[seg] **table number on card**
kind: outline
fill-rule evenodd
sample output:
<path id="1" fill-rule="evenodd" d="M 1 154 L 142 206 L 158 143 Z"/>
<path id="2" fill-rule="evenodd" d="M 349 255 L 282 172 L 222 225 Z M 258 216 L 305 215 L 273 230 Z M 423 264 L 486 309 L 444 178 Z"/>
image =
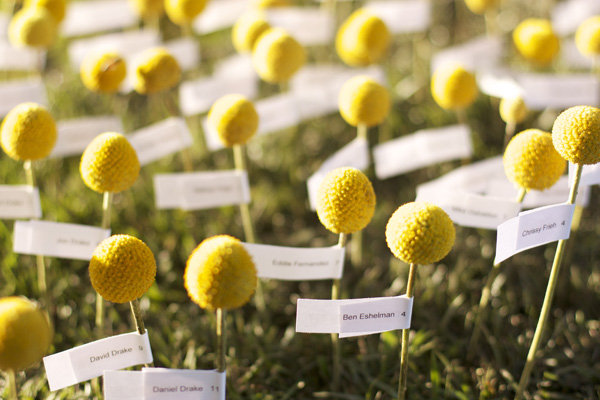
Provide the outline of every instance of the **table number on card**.
<path id="1" fill-rule="evenodd" d="M 14 219 L 37 218 L 41 218 L 42 214 L 39 193 L 39 189 L 26 185 L 0 185 L 0 219 Z"/>

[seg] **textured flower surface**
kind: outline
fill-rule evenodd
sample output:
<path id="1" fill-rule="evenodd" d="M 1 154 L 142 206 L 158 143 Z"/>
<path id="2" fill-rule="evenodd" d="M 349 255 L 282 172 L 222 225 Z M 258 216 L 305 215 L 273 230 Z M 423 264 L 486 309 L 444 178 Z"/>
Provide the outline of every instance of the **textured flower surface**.
<path id="1" fill-rule="evenodd" d="M 53 332 L 45 313 L 37 307 L 35 303 L 21 297 L 6 297 L 0 299 L 0 370 L 7 371 L 20 371 L 40 361 L 45 354 L 52 342 Z"/>
<path id="2" fill-rule="evenodd" d="M 66 0 L 24 0 L 24 8 L 31 8 L 29 7 L 38 8 L 43 8 L 47 10 L 51 15 L 54 19 L 58 25 L 64 19 L 66 11 Z"/>
<path id="3" fill-rule="evenodd" d="M 367 76 L 356 76 L 345 82 L 339 94 L 338 102 L 341 115 L 348 124 L 355 126 L 362 124 L 369 126 L 374 126 L 380 124 L 388 115 L 390 108 L 390 97 L 386 88 Z"/>
<path id="4" fill-rule="evenodd" d="M 507 123 L 517 124 L 523 121 L 526 117 L 529 111 L 522 97 L 518 96 L 511 97 L 502 98 L 500 102 L 499 109 L 500 116 L 503 121 Z"/>
<path id="5" fill-rule="evenodd" d="M 566 169 L 566 162 L 555 149 L 552 142 L 552 136 L 549 132 L 545 132 L 537 129 L 527 129 L 514 136 L 507 146 L 503 158 L 504 170 L 509 180 L 521 188 L 527 189 L 544 190 L 549 188 L 555 184 Z"/>
<path id="6" fill-rule="evenodd" d="M 455 240 L 455 229 L 452 221 L 446 213 L 438 206 L 423 202 L 411 202 L 400 206 L 389 219 L 386 228 L 386 241 L 394 256 L 407 263 L 426 264 L 437 262 L 446 256 L 452 248 Z"/>
<path id="7" fill-rule="evenodd" d="M 140 168 L 140 164 L 135 150 L 124 136 L 118 133 L 110 132 L 106 132 L 96 137 L 85 149 L 80 162 L 80 173 L 84 182 L 88 187 L 97 192 L 111 192 L 116 193 L 127 189 L 133 185 L 139 174 Z"/>
<path id="8" fill-rule="evenodd" d="M 165 10 L 164 4 L 164 0 L 128 0 L 134 10 L 140 17 L 145 18 L 153 18 L 158 17 L 164 14 Z"/>
<path id="9" fill-rule="evenodd" d="M 600 56 L 600 14 L 589 18 L 582 22 L 576 31 L 575 40 L 576 46 L 583 55 L 591 57 L 595 57 Z"/>
<path id="10" fill-rule="evenodd" d="M 38 104 L 37 103 L 22 103 L 13 108 L 5 117 L 0 128 L 1 135 L 0 144 L 7 155 L 16 160 L 35 160 L 43 158 L 49 155 L 55 145 L 57 137 L 57 128 L 53 117 L 45 108 Z"/>
<path id="11" fill-rule="evenodd" d="M 553 60 L 560 50 L 560 43 L 558 38 L 554 32 L 550 21 L 544 19 L 530 18 L 523 21 L 517 26 L 513 32 L 513 41 L 518 52 L 526 59 L 538 65 L 547 65 Z"/>
<path id="12" fill-rule="evenodd" d="M 179 83 L 181 76 L 181 70 L 178 62 L 167 49 L 159 47 L 146 50 L 140 54 L 136 61 L 134 84 L 135 91 L 142 94 L 152 94 L 164 91 L 170 89 Z"/>
<path id="13" fill-rule="evenodd" d="M 440 107 L 450 110 L 456 110 L 463 109 L 471 105 L 478 95 L 478 89 L 474 75 L 459 65 L 455 64 L 446 64 L 437 69 L 434 73 L 431 80 L 431 91 L 433 98 Z"/>
<path id="14" fill-rule="evenodd" d="M 265 16 L 258 12 L 249 12 L 239 17 L 232 28 L 232 42 L 236 51 L 241 53 L 248 52 L 252 52 L 258 38 L 272 26 L 266 21 Z"/>
<path id="15" fill-rule="evenodd" d="M 365 66 L 376 63 L 384 56 L 388 48 L 390 41 L 390 34 L 388 28 L 382 20 L 365 9 L 358 9 L 348 17 L 348 18 L 340 27 L 336 35 L 335 44 L 337 53 L 344 63 L 350 66 Z"/>
<path id="16" fill-rule="evenodd" d="M 116 303 L 123 303 L 132 301 L 142 296 L 150 287 L 154 283 L 156 274 L 156 263 L 152 252 L 144 242 L 134 237 L 127 235 L 113 235 L 101 242 L 94 251 L 89 266 L 89 273 L 92 286 L 104 299 Z"/>
<path id="17" fill-rule="evenodd" d="M 336 234 L 343 233 L 348 234 L 362 230 L 371 220 L 374 214 L 376 199 L 373 187 L 369 179 L 360 170 L 349 167 L 342 167 L 328 173 L 320 185 L 317 194 L 316 209 L 319 220 L 329 230 Z"/>
<path id="18" fill-rule="evenodd" d="M 26 47 L 47 48 L 52 45 L 56 37 L 58 31 L 56 22 L 50 13 L 44 8 L 23 8 L 14 15 L 10 22 L 8 30 L 8 36 L 11 43 L 17 47 Z"/>
<path id="19" fill-rule="evenodd" d="M 259 118 L 253 103 L 243 96 L 238 94 L 231 94 L 222 97 L 215 102 L 211 108 L 208 115 L 208 124 L 217 132 L 219 137 L 226 147 L 230 147 L 234 145 L 243 144 L 247 142 L 256 132 L 259 122 Z"/>
<path id="20" fill-rule="evenodd" d="M 465 0 L 465 4 L 470 11 L 476 14 L 482 14 L 497 7 L 499 0 Z"/>
<path id="21" fill-rule="evenodd" d="M 255 291 L 257 283 L 257 273 L 253 260 L 241 242 L 236 238 L 226 235 L 219 235 L 208 238 L 201 242 L 188 258 L 184 277 L 185 287 L 191 299 L 201 307 L 211 310 L 219 308 L 232 309 L 240 307 L 247 303 Z"/>
<path id="22" fill-rule="evenodd" d="M 554 146 L 560 155 L 565 159 L 576 164 L 595 164 L 600 162 L 600 109 L 592 106 L 576 106 L 563 111 L 556 119 L 553 125 L 552 132 L 552 138 Z"/>
<path id="23" fill-rule="evenodd" d="M 110 52 L 93 52 L 88 54 L 84 59 L 80 68 L 80 76 L 83 83 L 88 89 L 95 92 L 110 93 L 116 92 L 125 78 L 126 74 L 126 67 L 125 60 L 116 52 L 108 51 Z"/>
<path id="24" fill-rule="evenodd" d="M 255 44 L 252 55 L 252 59 L 254 67 L 257 73 L 264 81 L 272 83 L 279 83 L 286 82 L 306 63 L 306 54 L 303 46 L 284 30 L 280 28 L 272 28 L 261 34 Z"/>
<path id="25" fill-rule="evenodd" d="M 171 21 L 178 25 L 188 25 L 205 9 L 208 0 L 165 0 L 164 7 L 167 15 Z"/>

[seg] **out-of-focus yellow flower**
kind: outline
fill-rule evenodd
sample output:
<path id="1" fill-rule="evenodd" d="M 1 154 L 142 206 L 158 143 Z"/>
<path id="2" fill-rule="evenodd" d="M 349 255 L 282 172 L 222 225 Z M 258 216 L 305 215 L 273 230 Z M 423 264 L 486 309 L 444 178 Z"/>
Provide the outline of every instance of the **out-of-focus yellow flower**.
<path id="1" fill-rule="evenodd" d="M 164 91 L 170 89 L 179 83 L 181 76 L 181 70 L 178 62 L 167 49 L 160 47 L 149 49 L 141 53 L 137 59 L 135 71 L 134 88 L 138 93 L 145 94 L 152 94 Z"/>
<path id="2" fill-rule="evenodd" d="M 523 21 L 517 26 L 513 32 L 513 41 L 519 53 L 526 59 L 538 65 L 547 65 L 553 60 L 560 50 L 560 42 L 553 30 L 549 20 L 534 18 L 530 18 Z"/>
<path id="3" fill-rule="evenodd" d="M 232 30 L 232 40 L 235 50 L 241 53 L 248 52 L 252 52 L 258 38 L 271 27 L 262 14 L 257 12 L 250 12 L 242 15 L 234 24 Z"/>
<path id="4" fill-rule="evenodd" d="M 394 256 L 407 263 L 426 264 L 437 262 L 446 256 L 452 248 L 455 240 L 455 229 L 452 221 L 446 213 L 438 206 L 423 202 L 411 202 L 400 206 L 393 214 L 386 225 L 386 241 Z"/>
<path id="5" fill-rule="evenodd" d="M 352 126 L 365 125 L 370 127 L 380 124 L 388 115 L 390 108 L 390 97 L 387 89 L 369 77 L 360 75 L 352 78 L 345 82 L 341 89 L 338 99 L 339 109 L 340 113 L 346 122 Z"/>
<path id="6" fill-rule="evenodd" d="M 10 22 L 8 30 L 8 36 L 10 41 L 14 46 L 21 47 L 26 47 L 47 48 L 51 46 L 55 39 L 57 34 L 57 23 L 50 13 L 44 8 L 23 8 L 14 15 Z"/>
<path id="7" fill-rule="evenodd" d="M 255 134 L 258 127 L 259 119 L 258 115 L 252 102 L 242 95 L 236 94 L 231 94 L 222 97 L 215 102 L 208 113 L 208 124 L 214 128 L 224 145 L 228 147 L 245 143 Z"/>
<path id="8" fill-rule="evenodd" d="M 265 9 L 269 8 L 282 7 L 289 6 L 291 1 L 287 0 L 253 0 L 253 6 L 260 9 Z"/>
<path id="9" fill-rule="evenodd" d="M 116 92 L 125 78 L 126 74 L 126 66 L 125 61 L 117 52 L 99 52 L 101 53 L 92 52 L 85 57 L 80 68 L 80 76 L 83 83 L 88 89 L 95 92 L 110 93 Z"/>
<path id="10" fill-rule="evenodd" d="M 92 285 L 97 292 L 106 300 L 116 303 L 123 303 L 132 301 L 142 296 L 150 287 L 154 283 L 156 274 L 156 263 L 152 252 L 144 242 L 132 236 L 120 234 L 111 236 L 100 243 L 93 252 L 89 267 L 89 273 Z"/>
<path id="11" fill-rule="evenodd" d="M 500 116 L 503 121 L 507 123 L 517 124 L 523 121 L 526 117 L 529 111 L 522 97 L 518 96 L 502 98 L 500 102 L 499 109 Z"/>
<path id="12" fill-rule="evenodd" d="M 184 277 L 185 287 L 191 299 L 202 308 L 213 310 L 218 308 L 227 309 L 232 309 L 240 307 L 247 303 L 255 291 L 257 283 L 257 272 L 251 257 L 241 242 L 236 238 L 226 235 L 219 235 L 203 240 L 188 258 Z"/>
<path id="13" fill-rule="evenodd" d="M 320 185 L 317 193 L 316 210 L 319 219 L 325 228 L 337 234 L 342 233 L 349 234 L 362 230 L 372 219 L 375 209 L 376 197 L 371 182 L 360 170 L 349 167 L 342 167 L 329 172 Z"/>
<path id="14" fill-rule="evenodd" d="M 436 70 L 433 75 L 431 81 L 431 91 L 433 98 L 440 107 L 450 110 L 456 110 L 463 109 L 471 105 L 475 100 L 478 94 L 478 89 L 474 75 L 459 65 L 455 64 L 446 64 Z"/>
<path id="15" fill-rule="evenodd" d="M 24 0 L 24 8 L 31 8 L 29 7 L 38 8 L 45 8 L 53 17 L 57 24 L 61 23 L 64 18 L 66 10 L 66 0 Z"/>
<path id="16" fill-rule="evenodd" d="M 255 44 L 252 55 L 252 59 L 255 70 L 264 81 L 272 83 L 278 83 L 287 82 L 304 64 L 306 60 L 305 48 L 283 29 L 279 28 L 270 28 L 259 37 Z"/>
<path id="17" fill-rule="evenodd" d="M 560 155 L 565 159 L 576 164 L 595 164 L 600 162 L 600 109 L 592 106 L 576 106 L 563 111 L 555 120 L 552 130 L 552 138 L 554 146 Z"/>
<path id="18" fill-rule="evenodd" d="M 21 297 L 5 297 L 0 299 L 0 370 L 9 371 L 21 371 L 40 361 L 45 354 L 52 342 L 53 331 L 45 313 L 29 300 Z"/>
<path id="19" fill-rule="evenodd" d="M 80 174 L 85 184 L 94 191 L 102 193 L 107 192 L 120 192 L 131 187 L 138 177 L 140 169 L 140 164 L 135 150 L 124 136 L 118 133 L 108 132 L 97 136 L 86 148 L 83 153 L 80 164 Z"/>
<path id="20" fill-rule="evenodd" d="M 0 143 L 4 151 L 12 158 L 20 161 L 41 159 L 49 155 L 55 145 L 57 137 L 57 128 L 53 117 L 46 109 L 38 104 L 29 102 L 27 103 L 22 103 L 13 108 L 5 117 L 0 128 L 1 136 Z"/>
<path id="21" fill-rule="evenodd" d="M 209 0 L 165 0 L 164 7 L 167 15 L 171 21 L 178 25 L 189 25 L 204 9 L 208 1 Z"/>
<path id="22" fill-rule="evenodd" d="M 365 66 L 376 63 L 383 57 L 387 50 L 390 40 L 390 34 L 386 25 L 381 19 L 364 9 L 358 9 L 348 17 L 348 18 L 340 27 L 335 38 L 336 51 L 343 62 L 351 66 Z"/>
<path id="23" fill-rule="evenodd" d="M 137 14 L 142 18 L 152 18 L 159 17 L 165 13 L 164 0 L 128 0 Z"/>
<path id="24" fill-rule="evenodd" d="M 483 14 L 487 11 L 496 8 L 498 4 L 498 0 L 465 0 L 465 4 L 470 11 L 476 14 Z"/>
<path id="25" fill-rule="evenodd" d="M 590 57 L 596 57 L 600 56 L 600 14 L 587 19 L 580 24 L 575 35 L 575 41 L 577 49 L 584 55 Z"/>
<path id="26" fill-rule="evenodd" d="M 544 190 L 549 188 L 555 184 L 566 169 L 566 162 L 555 149 L 552 142 L 552 136 L 549 132 L 545 132 L 538 129 L 527 129 L 514 136 L 507 146 L 503 158 L 504 170 L 509 180 L 521 188 L 527 189 Z"/>

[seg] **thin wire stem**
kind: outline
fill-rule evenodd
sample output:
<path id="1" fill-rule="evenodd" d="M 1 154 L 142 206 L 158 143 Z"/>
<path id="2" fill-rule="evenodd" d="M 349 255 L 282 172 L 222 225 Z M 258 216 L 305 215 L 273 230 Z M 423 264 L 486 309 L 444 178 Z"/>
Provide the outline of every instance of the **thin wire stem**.
<path id="1" fill-rule="evenodd" d="M 331 336 L 333 355 L 332 384 L 332 391 L 337 392 L 340 386 L 341 366 L 341 349 L 339 341 L 339 335 L 336 333 L 332 333 Z M 341 290 L 341 279 L 334 279 L 332 284 L 331 299 L 335 300 L 339 299 Z M 341 248 L 345 248 L 347 242 L 348 236 L 346 233 L 340 233 L 337 246 Z"/>
<path id="2" fill-rule="evenodd" d="M 8 372 L 8 383 L 10 396 L 10 400 L 18 400 L 18 390 L 16 380 L 16 375 L 14 370 L 10 369 Z"/>
<path id="3" fill-rule="evenodd" d="M 404 400 L 406 397 L 407 384 L 408 368 L 408 357 L 409 339 L 410 329 L 402 329 L 401 351 L 400 374 L 399 379 L 398 400 Z M 413 297 L 414 287 L 414 283 L 416 275 L 416 264 L 410 263 L 406 295 L 409 299 Z"/>
<path id="4" fill-rule="evenodd" d="M 226 349 L 225 326 L 225 311 L 221 308 L 217 308 L 216 313 L 216 326 L 217 344 L 218 352 L 216 360 L 216 367 L 218 372 L 224 372 L 226 369 L 226 364 L 225 355 Z"/>

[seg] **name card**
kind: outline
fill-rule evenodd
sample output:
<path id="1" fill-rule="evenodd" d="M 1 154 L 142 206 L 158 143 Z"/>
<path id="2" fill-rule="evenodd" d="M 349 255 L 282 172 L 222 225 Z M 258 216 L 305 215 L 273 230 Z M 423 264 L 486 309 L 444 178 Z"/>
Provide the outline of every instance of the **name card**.
<path id="1" fill-rule="evenodd" d="M 581 190 L 582 187 L 586 186 L 590 186 L 600 184 L 600 163 L 596 164 L 590 165 L 584 165 L 581 176 L 578 189 Z M 568 169 L 569 177 L 569 187 L 571 187 L 575 176 L 575 165 L 569 162 L 569 171 Z"/>
<path id="2" fill-rule="evenodd" d="M 413 300 L 404 296 L 340 300 L 326 300 L 298 299 L 297 306 L 296 332 L 311 333 L 339 333 L 340 338 L 374 334 L 392 330 L 410 328 Z"/>
<path id="3" fill-rule="evenodd" d="M 573 69 L 592 70 L 593 66 L 593 56 L 587 56 L 582 54 L 577 48 L 575 42 L 572 37 L 568 37 L 570 38 L 561 40 L 560 47 L 560 62 L 569 67 L 569 69 Z"/>
<path id="4" fill-rule="evenodd" d="M 437 53 L 432 57 L 431 66 L 431 70 L 434 71 L 445 64 L 452 64 L 459 63 L 464 67 L 471 70 L 482 71 L 493 69 L 502 64 L 502 59 L 504 55 L 504 47 L 502 37 L 493 37 L 483 36 L 457 46 L 451 47 Z"/>
<path id="5" fill-rule="evenodd" d="M 154 181 L 155 195 L 157 208 L 162 209 L 179 208 L 183 210 L 194 210 L 212 208 L 221 206 L 245 204 L 250 202 L 250 192 L 247 171 L 229 170 L 223 171 L 165 174 L 154 175 Z"/>
<path id="6" fill-rule="evenodd" d="M 38 52 L 30 48 L 22 47 L 14 47 L 11 43 L 0 40 L 0 70 L 11 70 L 36 71 L 39 67 L 39 57 Z M 43 56 L 45 60 L 45 54 Z"/>
<path id="7" fill-rule="evenodd" d="M 42 214 L 38 187 L 37 189 L 27 185 L 0 185 L 0 219 L 16 219 L 37 218 L 41 218 Z"/>
<path id="8" fill-rule="evenodd" d="M 557 35 L 562 36 L 567 36 L 575 32 L 578 27 L 583 21 L 589 17 L 600 13 L 600 3 L 594 0 L 569 0 L 557 3 L 551 13 L 552 25 Z"/>
<path id="9" fill-rule="evenodd" d="M 582 104 L 591 104 L 595 105 L 600 103 L 600 82 L 597 77 L 591 74 L 563 74 L 559 75 L 545 74 L 520 74 L 517 78 L 519 84 L 523 90 L 523 98 L 529 109 L 536 110 L 542 110 L 546 108 L 562 109 Z"/>
<path id="10" fill-rule="evenodd" d="M 379 179 L 383 179 L 443 161 L 468 157 L 472 154 L 472 148 L 469 128 L 465 125 L 456 125 L 449 127 L 419 131 L 411 135 L 400 138 L 375 146 L 373 151 L 376 175 Z"/>
<path id="11" fill-rule="evenodd" d="M 86 117 L 69 120 L 58 121 L 57 126 L 58 134 L 56 143 L 49 157 L 58 157 L 77 156 L 81 155 L 89 143 L 98 135 L 105 132 L 123 132 L 123 127 L 120 118 L 113 116 L 96 116 L 92 117 Z"/>
<path id="12" fill-rule="evenodd" d="M 422 32 L 427 30 L 431 23 L 431 4 L 429 1 L 415 0 L 403 0 L 399 1 L 370 1 L 364 7 L 383 20 L 386 25 L 392 34 L 397 34 L 418 32 Z"/>
<path id="13" fill-rule="evenodd" d="M 490 96 L 501 98 L 511 98 L 521 96 L 523 95 L 523 89 L 517 82 L 514 72 L 506 69 L 496 69 L 479 73 L 476 78 L 477 80 L 477 84 L 481 92 Z"/>
<path id="14" fill-rule="evenodd" d="M 110 230 L 90 226 L 42 221 L 31 220 L 33 221 L 17 221 L 14 226 L 14 236 L 13 251 L 20 254 L 43 255 L 53 257 L 84 260 L 90 260 L 94 250 L 100 242 L 110 236 Z"/>
<path id="15" fill-rule="evenodd" d="M 62 24 L 62 34 L 67 37 L 77 36 L 125 28 L 135 25 L 138 19 L 130 5 L 124 3 L 120 0 L 90 0 L 83 2 L 71 2 L 67 8 L 65 18 Z"/>
<path id="16" fill-rule="evenodd" d="M 182 70 L 185 71 L 196 68 L 200 62 L 200 56 L 198 43 L 194 39 L 187 37 L 181 38 L 169 41 L 162 44 L 173 56 L 178 62 Z"/>
<path id="17" fill-rule="evenodd" d="M 251 256 L 256 266 L 259 278 L 286 280 L 306 280 L 339 279 L 342 277 L 344 261 L 344 249 L 337 246 L 321 248 L 297 248 L 245 243 L 243 244 Z"/>
<path id="18" fill-rule="evenodd" d="M 221 0 L 217 1 L 209 1 L 202 13 L 194 20 L 193 27 L 194 31 L 199 34 L 207 34 L 231 27 L 243 13 L 249 9 L 248 0 Z"/>
<path id="19" fill-rule="evenodd" d="M 48 105 L 45 87 L 41 79 L 36 78 L 32 79 L 28 79 L 22 80 L 13 80 L 0 84 L 0 115 L 5 115 L 13 108 L 19 104 L 25 102 L 34 102 L 46 106 Z"/>
<path id="20" fill-rule="evenodd" d="M 494 263 L 497 264 L 519 252 L 558 240 L 568 239 L 570 234 L 571 222 L 575 206 L 570 204 L 558 204 L 543 207 L 520 213 L 519 216 L 511 219 L 498 226 L 496 253 Z"/>
<path id="21" fill-rule="evenodd" d="M 153 359 L 147 332 L 141 335 L 136 332 L 131 332 L 106 338 L 51 355 L 43 358 L 44 365 L 49 384 L 50 390 L 55 391 L 102 375 L 105 370 L 121 369 L 141 364 L 151 363 Z"/>
<path id="22" fill-rule="evenodd" d="M 141 165 L 145 165 L 171 154 L 189 147 L 192 145 L 193 141 L 191 134 L 184 119 L 173 117 L 136 131 L 127 137 L 136 152 Z"/>
<path id="23" fill-rule="evenodd" d="M 332 42 L 335 30 L 335 25 L 334 16 L 326 12 L 319 8 L 297 7 L 283 7 L 281 8 L 272 8 L 267 11 L 267 20 L 273 26 L 282 28 L 289 32 L 299 43 L 306 46 L 327 44 Z"/>

